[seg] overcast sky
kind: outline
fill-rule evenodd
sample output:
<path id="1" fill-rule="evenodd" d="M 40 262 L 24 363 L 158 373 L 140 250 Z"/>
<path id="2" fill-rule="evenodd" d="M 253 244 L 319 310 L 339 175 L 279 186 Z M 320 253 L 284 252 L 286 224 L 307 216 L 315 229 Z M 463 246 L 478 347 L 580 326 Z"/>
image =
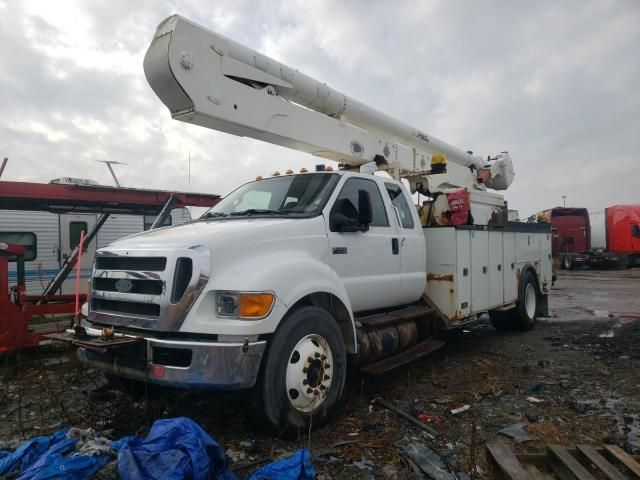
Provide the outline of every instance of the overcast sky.
<path id="1" fill-rule="evenodd" d="M 640 203 L 640 1 L 443 1 L 244 1 L 240 0 L 164 1 L 158 0 L 50 1 L 0 0 L 0 156 L 11 158 L 2 180 L 48 181 L 59 176 L 78 176 L 113 183 L 105 167 L 93 160 L 117 160 L 129 165 L 115 167 L 122 185 L 181 190 L 189 188 L 187 158 L 191 152 L 191 190 L 225 194 L 239 184 L 278 169 L 310 167 L 321 160 L 302 153 L 174 121 L 146 82 L 141 63 L 158 22 L 176 12 L 264 53 L 386 113 L 461 148 L 485 155 L 508 150 L 514 160 L 516 179 L 506 194 L 509 204 L 523 215 L 562 203 L 562 194 L 567 196 L 567 206 L 585 206 L 595 211 L 617 203 Z"/>

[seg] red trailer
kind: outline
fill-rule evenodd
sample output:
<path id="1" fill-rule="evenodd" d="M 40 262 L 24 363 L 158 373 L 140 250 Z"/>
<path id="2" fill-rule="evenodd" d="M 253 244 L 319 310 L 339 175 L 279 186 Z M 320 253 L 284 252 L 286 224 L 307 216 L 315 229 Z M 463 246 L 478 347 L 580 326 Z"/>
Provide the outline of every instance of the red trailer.
<path id="1" fill-rule="evenodd" d="M 572 269 L 582 265 L 588 265 L 592 267 L 615 267 L 620 266 L 629 267 L 640 265 L 640 205 L 615 205 L 605 209 L 602 225 L 597 222 L 591 225 L 589 213 L 586 208 L 572 208 L 556 207 L 536 214 L 529 220 L 549 222 L 552 226 L 552 253 L 559 261 L 561 268 L 566 269 Z M 593 244 L 599 231 L 603 231 L 605 238 L 597 244 Z"/>

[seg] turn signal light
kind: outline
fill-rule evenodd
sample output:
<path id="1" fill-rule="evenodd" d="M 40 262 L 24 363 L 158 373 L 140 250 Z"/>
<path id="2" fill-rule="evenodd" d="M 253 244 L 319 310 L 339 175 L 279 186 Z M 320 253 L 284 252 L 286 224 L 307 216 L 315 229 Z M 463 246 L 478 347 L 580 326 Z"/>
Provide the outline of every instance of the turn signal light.
<path id="1" fill-rule="evenodd" d="M 273 295 L 261 293 L 263 294 L 241 294 L 239 300 L 239 316 L 242 318 L 261 318 L 266 316 L 271 309 L 273 302 Z"/>

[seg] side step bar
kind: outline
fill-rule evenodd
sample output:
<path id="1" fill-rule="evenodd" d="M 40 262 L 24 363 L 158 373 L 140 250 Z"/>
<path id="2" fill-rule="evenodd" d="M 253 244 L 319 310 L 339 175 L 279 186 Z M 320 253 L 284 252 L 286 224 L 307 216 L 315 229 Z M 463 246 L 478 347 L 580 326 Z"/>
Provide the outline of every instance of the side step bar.
<path id="1" fill-rule="evenodd" d="M 391 312 L 360 317 L 356 317 L 356 320 L 360 322 L 363 326 L 374 328 L 382 327 L 416 319 L 423 318 L 428 315 L 434 313 L 434 310 L 424 305 L 420 305 L 412 307 L 396 310 Z"/>
<path id="2" fill-rule="evenodd" d="M 381 360 L 365 366 L 361 368 L 361 372 L 374 375 L 379 375 L 405 364 L 429 354 L 444 346 L 444 342 L 430 338 L 417 344 L 410 348 L 390 357 L 385 358 Z"/>

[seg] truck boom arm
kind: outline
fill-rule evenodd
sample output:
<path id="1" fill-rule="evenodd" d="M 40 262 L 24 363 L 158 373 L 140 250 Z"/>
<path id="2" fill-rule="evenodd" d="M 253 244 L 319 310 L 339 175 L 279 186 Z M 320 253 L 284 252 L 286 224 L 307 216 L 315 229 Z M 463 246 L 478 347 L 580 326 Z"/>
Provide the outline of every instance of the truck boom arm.
<path id="1" fill-rule="evenodd" d="M 478 181 L 478 172 L 484 169 L 483 182 L 492 189 L 507 189 L 513 177 L 511 161 L 505 151 L 493 160 L 486 160 L 463 151 L 349 97 L 308 76 L 175 14 L 162 22 L 157 29 L 144 61 L 145 74 L 151 87 L 171 112 L 172 118 L 241 136 L 247 136 L 355 166 L 362 165 L 373 161 L 387 163 L 396 177 L 424 175 L 429 170 L 432 155 L 438 154 L 465 168 L 452 183 L 484 190 L 484 185 Z"/>

